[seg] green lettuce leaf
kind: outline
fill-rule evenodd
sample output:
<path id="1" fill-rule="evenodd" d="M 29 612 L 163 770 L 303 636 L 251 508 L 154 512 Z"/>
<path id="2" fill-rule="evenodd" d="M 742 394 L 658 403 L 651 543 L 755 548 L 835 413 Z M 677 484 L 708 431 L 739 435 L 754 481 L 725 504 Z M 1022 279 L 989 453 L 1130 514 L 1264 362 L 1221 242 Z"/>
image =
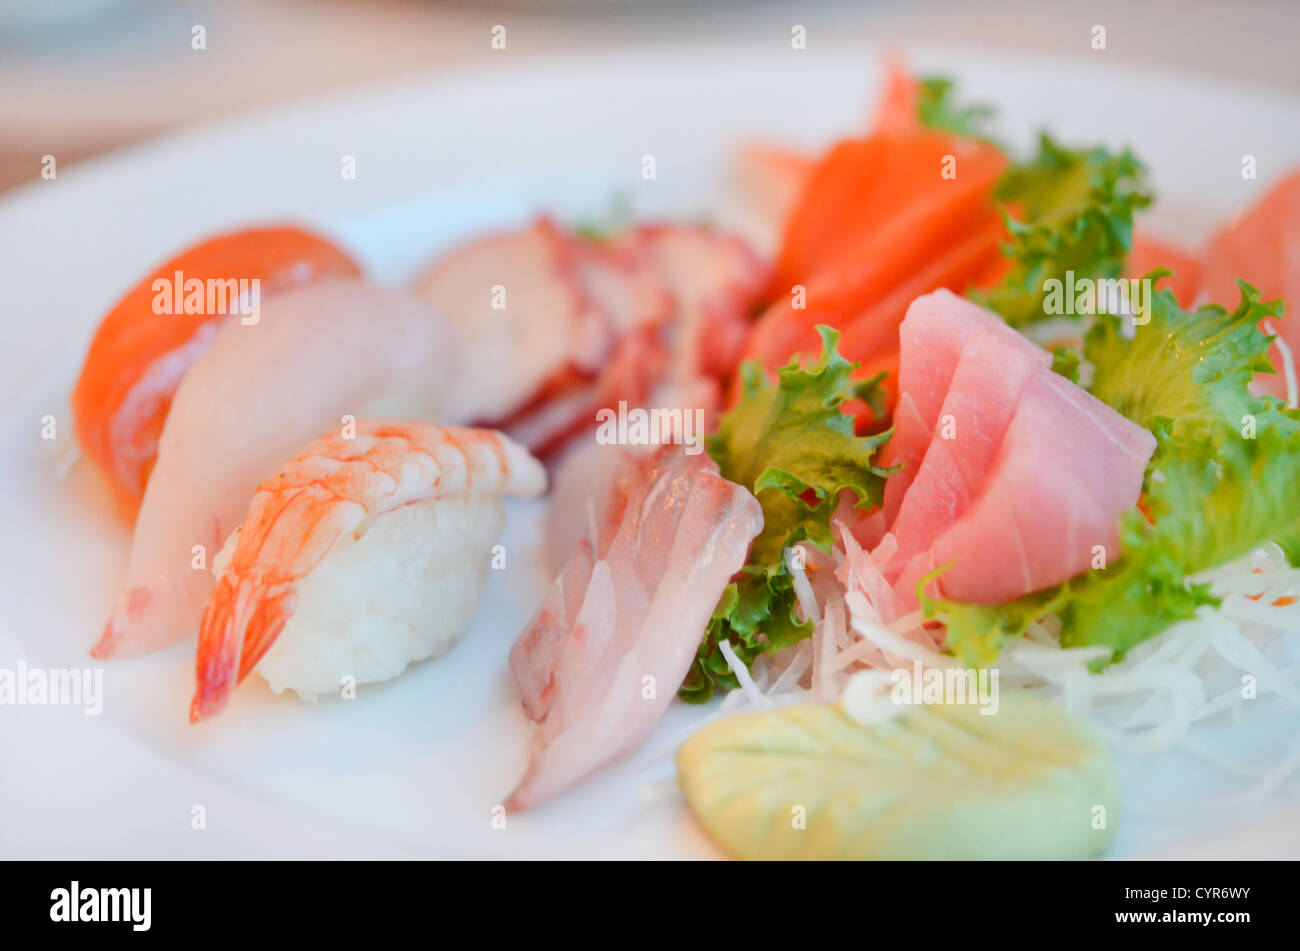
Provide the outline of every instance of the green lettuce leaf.
<path id="1" fill-rule="evenodd" d="M 860 508 L 879 505 L 887 471 L 871 461 L 891 432 L 859 438 L 842 406 L 848 400 L 878 401 L 879 377 L 856 383 L 850 375 L 859 366 L 844 359 L 837 350 L 838 331 L 819 326 L 824 349 L 818 361 L 805 369 L 796 360 L 780 370 L 774 384 L 755 363 L 742 367 L 742 398 L 722 419 L 706 446 L 725 478 L 753 490 L 764 511 L 764 528 L 752 544 L 747 564 L 722 597 L 679 695 L 690 702 L 705 702 L 717 687 L 731 688 L 737 685 L 716 645 L 725 638 L 747 666 L 763 652 L 780 650 L 811 634 L 811 625 L 798 622 L 792 576 L 785 558 L 789 548 L 804 540 L 829 552 L 832 540 L 830 521 L 842 492 L 853 493 Z"/>
<path id="2" fill-rule="evenodd" d="M 1203 437 L 1222 430 L 1223 426 L 1242 427 L 1244 418 L 1260 411 L 1263 405 L 1246 388 L 1255 373 L 1273 371 L 1267 353 L 1272 339 L 1257 328 L 1260 320 L 1280 318 L 1280 302 L 1263 302 L 1252 286 L 1242 283 L 1241 304 L 1232 312 L 1213 304 L 1191 311 L 1183 311 L 1167 288 L 1151 293 L 1150 323 L 1133 328 L 1131 340 L 1124 335 L 1119 319 L 1100 319 L 1087 333 L 1083 356 L 1095 368 L 1090 392 L 1132 420 L 1154 431 L 1168 426 L 1185 438 Z M 1151 286 L 1170 272 L 1160 268 L 1144 276 Z"/>
<path id="3" fill-rule="evenodd" d="M 1143 165 L 1128 149 L 1115 154 L 1103 148 L 1069 150 L 1042 133 L 1037 154 L 1032 160 L 1011 166 L 997 187 L 997 197 L 1019 211 L 1004 207 L 1003 216 L 1012 239 L 1003 251 L 1012 261 L 1011 271 L 991 290 L 972 292 L 972 299 L 1002 315 L 1011 325 L 1021 327 L 1051 317 L 1045 305 L 1047 280 L 1065 281 L 1069 271 L 1077 278 L 1101 279 L 1121 277 L 1132 242 L 1133 212 L 1151 202 Z"/>

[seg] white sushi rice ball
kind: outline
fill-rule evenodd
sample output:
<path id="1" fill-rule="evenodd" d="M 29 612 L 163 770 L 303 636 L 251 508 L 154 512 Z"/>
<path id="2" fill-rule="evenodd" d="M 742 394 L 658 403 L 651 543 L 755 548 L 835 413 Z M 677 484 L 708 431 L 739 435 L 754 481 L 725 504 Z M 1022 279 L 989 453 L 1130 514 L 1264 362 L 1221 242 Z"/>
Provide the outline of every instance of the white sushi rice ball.
<path id="1" fill-rule="evenodd" d="M 410 663 L 442 655 L 455 643 L 477 611 L 494 544 L 504 525 L 503 503 L 496 495 L 468 494 L 413 503 L 381 514 L 359 538 L 348 536 L 336 543 L 315 569 L 296 583 L 296 608 L 278 637 L 254 669 L 277 694 L 290 689 L 307 701 L 338 691 L 347 683 L 378 683 L 398 676 Z M 240 533 L 237 528 L 214 559 L 213 573 L 220 578 L 232 556 Z"/>

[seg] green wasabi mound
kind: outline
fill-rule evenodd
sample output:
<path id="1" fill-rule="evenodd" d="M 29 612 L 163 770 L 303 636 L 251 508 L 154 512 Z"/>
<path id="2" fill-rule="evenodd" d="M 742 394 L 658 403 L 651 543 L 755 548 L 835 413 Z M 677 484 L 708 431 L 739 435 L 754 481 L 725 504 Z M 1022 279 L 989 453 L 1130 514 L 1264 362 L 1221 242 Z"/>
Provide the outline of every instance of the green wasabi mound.
<path id="1" fill-rule="evenodd" d="M 979 704 L 917 705 L 886 722 L 864 725 L 849 719 L 838 705 L 791 707 L 730 717 L 709 725 L 689 739 L 677 753 L 679 782 L 695 815 L 713 839 L 730 854 L 741 859 L 1077 859 L 1101 856 L 1113 840 L 1118 813 L 1118 788 L 1112 760 L 1103 742 L 1083 723 L 1048 701 L 1029 694 L 1006 692 L 993 715 L 981 715 Z"/>

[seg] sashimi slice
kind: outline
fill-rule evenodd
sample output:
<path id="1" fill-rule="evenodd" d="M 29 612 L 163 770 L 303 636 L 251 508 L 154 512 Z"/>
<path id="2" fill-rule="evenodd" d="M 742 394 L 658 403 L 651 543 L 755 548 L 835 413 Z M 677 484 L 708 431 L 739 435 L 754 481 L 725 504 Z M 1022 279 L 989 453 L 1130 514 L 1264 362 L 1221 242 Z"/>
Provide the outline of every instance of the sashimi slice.
<path id="1" fill-rule="evenodd" d="M 934 568 L 947 566 L 934 584 L 934 594 L 964 602 L 998 604 L 1063 582 L 1104 561 L 1108 565 L 1120 556 L 1120 518 L 1138 503 L 1145 467 L 1155 447 L 1155 437 L 1059 375 L 1046 371 L 1038 373 L 1023 389 L 1018 406 L 981 491 L 969 508 L 934 544 L 926 555 L 914 558 L 895 585 L 902 599 L 915 605 L 915 584 Z"/>
<path id="2" fill-rule="evenodd" d="M 635 477 L 615 491 L 614 511 L 622 505 L 622 517 L 606 551 L 598 552 L 579 606 L 574 612 L 570 595 L 558 587 L 512 650 L 511 665 L 530 713 L 541 718 L 530 746 L 530 764 L 506 806 L 512 810 L 525 809 L 566 788 L 640 744 L 663 715 L 694 660 L 700 639 L 726 585 L 743 564 L 751 541 L 763 526 L 760 505 L 747 490 L 723 479 L 706 453 L 690 457 L 677 447 L 668 447 L 635 460 Z M 548 619 L 561 613 L 575 620 L 557 649 Z"/>
<path id="3" fill-rule="evenodd" d="M 988 196 L 996 176 L 949 190 L 950 182 L 940 182 L 936 172 L 935 180 L 941 190 L 937 195 L 922 194 L 888 219 L 835 246 L 821 245 L 819 258 L 796 280 L 773 286 L 774 303 L 764 314 L 746 353 L 770 369 L 781 365 L 797 353 L 818 352 L 817 324 L 845 327 L 896 289 L 907 285 L 906 296 L 896 304 L 895 320 L 883 329 L 891 335 L 911 299 L 943 285 L 963 285 L 998 254 L 998 245 L 1004 230 Z M 914 285 L 920 274 L 924 283 Z"/>
<path id="4" fill-rule="evenodd" d="M 888 523 L 892 523 L 927 449 L 963 349 L 969 339 L 981 333 L 1011 332 L 998 316 L 945 289 L 941 289 L 913 300 L 899 329 L 899 374 L 900 409 L 896 416 L 894 435 L 881 452 L 880 465 L 889 467 L 902 465 L 902 469 L 889 477 L 885 486 L 883 507 Z M 900 404 L 904 398 L 911 404 L 905 411 Z"/>
<path id="5" fill-rule="evenodd" d="M 1015 412 L 1021 391 L 1035 374 L 1049 370 L 1052 356 L 1007 326 L 971 338 L 963 348 L 929 444 L 890 527 L 898 549 L 882 570 L 887 578 L 894 579 L 911 558 L 922 553 L 968 508 L 981 486 Z"/>
<path id="6" fill-rule="evenodd" d="M 790 286 L 810 280 L 826 263 L 855 247 L 863 247 L 884 233 L 904 228 L 915 240 L 936 250 L 941 244 L 939 239 L 954 221 L 980 205 L 992 214 L 991 190 L 1007 163 L 1001 152 L 992 146 L 960 140 L 945 133 L 918 129 L 910 134 L 891 134 L 837 143 L 814 169 L 787 222 L 772 293 L 789 293 Z M 943 172 L 949 159 L 954 163 L 955 176 L 945 177 Z"/>
<path id="7" fill-rule="evenodd" d="M 586 538 L 581 538 L 556 578 L 547 599 L 522 636 L 516 642 L 509 653 L 509 665 L 520 690 L 525 711 L 534 720 L 540 719 L 549 707 L 555 669 L 563 644 L 576 624 L 590 583 L 595 564 L 591 544 Z"/>
<path id="8" fill-rule="evenodd" d="M 1265 300 L 1284 298 L 1287 316 L 1273 328 L 1294 353 L 1300 355 L 1300 258 L 1300 170 L 1295 170 L 1274 185 L 1251 207 L 1212 237 L 1205 255 L 1199 298 L 1233 309 L 1241 298 L 1235 282 L 1241 278 L 1257 287 Z M 1286 383 L 1280 351 L 1276 346 L 1269 352 L 1277 374 L 1258 374 L 1256 382 L 1260 389 L 1279 398 L 1286 397 Z"/>

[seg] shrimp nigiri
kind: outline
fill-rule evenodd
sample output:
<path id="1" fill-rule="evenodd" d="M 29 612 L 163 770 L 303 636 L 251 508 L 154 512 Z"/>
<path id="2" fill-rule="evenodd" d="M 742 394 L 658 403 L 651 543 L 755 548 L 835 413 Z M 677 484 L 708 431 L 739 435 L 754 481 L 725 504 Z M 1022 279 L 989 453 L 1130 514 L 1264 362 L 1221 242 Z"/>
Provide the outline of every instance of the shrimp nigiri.
<path id="1" fill-rule="evenodd" d="M 126 582 L 93 655 L 100 658 L 134 655 L 166 647 L 194 634 L 212 585 L 210 559 L 243 516 L 252 493 L 286 459 L 316 435 L 342 425 L 344 416 L 388 415 L 458 422 L 442 410 L 457 364 L 456 349 L 443 321 L 409 295 L 354 281 L 323 281 L 279 294 L 264 304 L 258 325 L 228 324 L 181 382 L 160 439 L 157 459 L 136 522 Z"/>
<path id="2" fill-rule="evenodd" d="M 135 515 L 156 457 L 158 441 L 175 393 L 184 375 L 216 338 L 225 310 L 197 314 L 161 315 L 154 310 L 159 282 L 188 281 L 258 281 L 259 298 L 327 276 L 354 277 L 361 273 L 350 257 L 330 241 L 291 226 L 242 230 L 203 241 L 162 264 L 128 291 L 101 322 L 91 344 L 71 399 L 78 438 L 87 457 L 104 473 L 125 515 Z"/>
<path id="3" fill-rule="evenodd" d="M 255 668 L 277 693 L 289 688 L 306 697 L 338 689 L 346 677 L 357 683 L 384 681 L 399 674 L 409 663 L 444 653 L 464 629 L 477 609 L 491 548 L 505 520 L 500 495 L 535 496 L 546 490 L 545 470 L 526 450 L 498 432 L 387 419 L 359 420 L 354 436 L 337 432 L 312 442 L 256 491 L 243 526 L 233 532 L 212 567 L 219 579 L 202 617 L 197 658 L 197 688 L 189 715 L 194 722 L 221 711 L 235 686 Z"/>

